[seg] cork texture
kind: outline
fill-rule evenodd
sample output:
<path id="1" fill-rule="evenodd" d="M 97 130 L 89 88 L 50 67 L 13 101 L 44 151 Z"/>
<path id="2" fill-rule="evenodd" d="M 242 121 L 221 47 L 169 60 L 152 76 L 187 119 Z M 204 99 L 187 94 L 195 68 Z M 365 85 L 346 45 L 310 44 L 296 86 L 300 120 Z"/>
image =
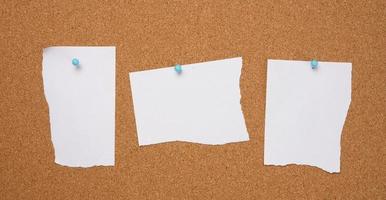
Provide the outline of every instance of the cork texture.
<path id="1" fill-rule="evenodd" d="M 0 199 L 386 199 L 386 128 L 385 124 L 386 92 L 386 1 L 305 1 L 271 0 L 251 1 L 247 0 L 219 1 L 95 1 L 42 0 L 36 1 L 17 0 L 0 2 L 0 109 Z M 227 58 L 243 56 L 243 68 L 240 82 L 242 107 L 251 141 L 218 146 L 176 142 L 142 147 L 138 146 L 128 72 L 151 69 L 177 64 L 187 64 Z M 342 135 L 341 150 L 341 174 L 330 174 L 314 167 L 290 165 L 283 167 L 263 166 L 264 126 L 267 59 L 309 60 L 313 58 L 323 61 L 352 62 L 352 100 Z M 42 70 L 42 50 L 46 47 L 61 45 L 90 46 L 108 45 L 116 46 L 116 126 L 115 167 L 96 167 L 84 169 L 63 167 L 54 163 L 54 150 L 51 142 L 48 107 L 43 91 Z"/>

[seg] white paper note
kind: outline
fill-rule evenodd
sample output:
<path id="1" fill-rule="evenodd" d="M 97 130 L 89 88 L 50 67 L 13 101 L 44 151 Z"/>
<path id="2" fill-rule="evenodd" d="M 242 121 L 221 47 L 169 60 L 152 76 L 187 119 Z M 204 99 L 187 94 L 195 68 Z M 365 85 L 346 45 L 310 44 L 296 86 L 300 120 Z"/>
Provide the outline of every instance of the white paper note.
<path id="1" fill-rule="evenodd" d="M 130 80 L 132 92 L 139 145 L 146 145 L 174 141 L 182 141 L 206 144 L 223 144 L 233 142 L 247 141 L 249 138 L 241 109 L 239 84 L 242 65 L 242 57 L 187 65 L 182 65 L 182 73 L 178 74 L 173 67 L 130 73 Z"/>
<path id="2" fill-rule="evenodd" d="M 49 112 L 51 128 L 51 136 L 55 152 L 55 162 L 61 165 L 74 167 L 109 166 L 114 165 L 115 121 L 115 47 L 51 47 L 43 50 L 43 70 L 44 90 L 47 102 L 49 106 Z M 72 58 L 78 58 L 80 62 L 79 68 L 72 64 Z"/>
<path id="3" fill-rule="evenodd" d="M 313 70 L 310 65 L 310 61 L 268 60 L 265 130 L 264 164 L 269 165 L 277 165 L 298 164 L 315 166 L 329 172 L 340 172 L 340 148 L 341 134 L 351 100 L 351 63 L 319 62 L 318 68 Z"/>

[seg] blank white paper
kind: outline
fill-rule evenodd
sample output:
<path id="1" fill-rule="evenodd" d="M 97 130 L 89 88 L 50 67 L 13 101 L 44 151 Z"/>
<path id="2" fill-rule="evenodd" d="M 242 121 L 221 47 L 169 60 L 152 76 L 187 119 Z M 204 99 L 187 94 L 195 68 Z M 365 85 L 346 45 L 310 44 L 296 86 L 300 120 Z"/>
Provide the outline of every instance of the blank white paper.
<path id="1" fill-rule="evenodd" d="M 279 165 L 296 164 L 316 166 L 331 173 L 336 172 L 340 172 L 340 148 L 341 134 L 351 100 L 351 72 L 352 68 L 351 63 L 323 62 L 319 62 L 319 67 L 315 70 L 312 69 L 309 61 L 268 60 L 266 100 L 265 135 L 264 160 L 264 165 Z"/>
<path id="2" fill-rule="evenodd" d="M 139 145 L 147 145 L 175 141 L 181 141 L 214 145 L 235 142 L 248 141 L 249 137 L 242 112 L 240 102 L 241 95 L 240 94 L 239 84 L 242 65 L 242 57 L 234 58 L 194 64 L 182 65 L 182 74 L 176 73 L 173 66 L 165 68 L 129 73 L 132 93 Z"/>
<path id="3" fill-rule="evenodd" d="M 110 166 L 114 165 L 115 121 L 115 47 L 50 47 L 43 50 L 43 76 L 45 96 L 49 107 L 49 113 L 51 129 L 51 136 L 55 153 L 55 162 L 61 165 L 73 167 Z M 78 58 L 80 62 L 80 66 L 76 67 L 72 65 L 72 58 Z"/>

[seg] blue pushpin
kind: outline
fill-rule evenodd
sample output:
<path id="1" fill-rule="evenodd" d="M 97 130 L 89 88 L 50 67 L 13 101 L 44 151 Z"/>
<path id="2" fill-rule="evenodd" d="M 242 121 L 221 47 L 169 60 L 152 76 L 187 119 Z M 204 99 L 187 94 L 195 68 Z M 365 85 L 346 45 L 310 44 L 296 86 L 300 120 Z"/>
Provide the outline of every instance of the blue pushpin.
<path id="1" fill-rule="evenodd" d="M 174 68 L 177 73 L 180 74 L 182 73 L 182 68 L 180 64 L 175 65 L 175 68 Z"/>
<path id="2" fill-rule="evenodd" d="M 75 58 L 72 59 L 72 64 L 77 67 L 79 67 L 80 61 L 79 63 L 79 59 Z"/>
<path id="3" fill-rule="evenodd" d="M 313 69 L 317 69 L 318 65 L 318 61 L 314 59 L 312 60 L 311 61 L 311 68 Z"/>

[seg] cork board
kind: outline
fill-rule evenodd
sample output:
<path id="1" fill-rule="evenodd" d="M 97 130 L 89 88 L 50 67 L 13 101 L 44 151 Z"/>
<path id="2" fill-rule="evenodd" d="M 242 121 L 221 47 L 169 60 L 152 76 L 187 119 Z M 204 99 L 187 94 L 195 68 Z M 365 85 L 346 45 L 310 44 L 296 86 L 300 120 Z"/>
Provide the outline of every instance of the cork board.
<path id="1" fill-rule="evenodd" d="M 386 49 L 386 2 L 382 0 L 368 2 L 354 1 L 269 1 L 145 1 L 132 2 L 120 1 L 53 1 L 8 1 L 0 4 L 1 101 L 0 130 L 0 194 L 2 199 L 386 199 L 385 149 Z M 241 103 L 250 137 L 249 142 L 212 146 L 178 142 L 142 147 L 138 147 L 128 74 L 132 71 L 151 69 L 178 63 L 185 64 L 227 58 L 243 56 L 243 66 L 240 85 L 242 98 Z M 325 61 L 347 61 L 353 63 L 352 80 L 352 101 L 342 135 L 341 174 L 330 174 L 313 167 L 292 165 L 284 167 L 263 166 L 264 125 L 266 74 L 266 63 L 268 58 L 306 60 L 313 58 Z M 54 164 L 54 152 L 50 137 L 48 107 L 44 97 L 41 73 L 42 48 L 58 45 L 112 45 L 117 47 L 116 110 L 116 167 L 97 167 L 86 169 L 68 168 Z"/>

